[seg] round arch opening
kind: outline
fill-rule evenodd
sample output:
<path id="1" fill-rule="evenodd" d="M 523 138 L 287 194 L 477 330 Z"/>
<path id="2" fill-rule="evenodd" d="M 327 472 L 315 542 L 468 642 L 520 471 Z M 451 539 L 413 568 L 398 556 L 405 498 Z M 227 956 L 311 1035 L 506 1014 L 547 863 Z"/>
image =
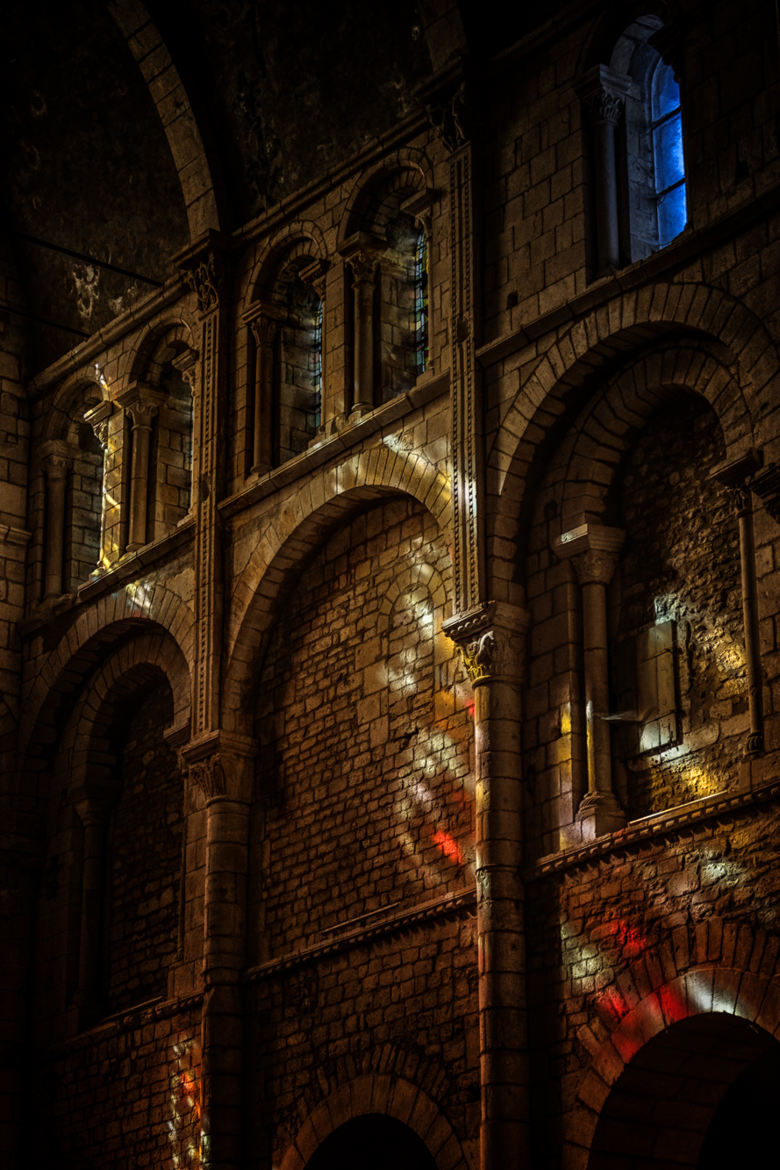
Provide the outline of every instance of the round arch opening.
<path id="1" fill-rule="evenodd" d="M 774 1147 L 774 1106 L 780 1094 L 780 1042 L 751 1022 L 723 1013 L 707 1013 L 678 1022 L 645 1044 L 630 1061 L 610 1093 L 597 1124 L 587 1170 L 664 1170 L 673 1165 L 683 1170 L 724 1170 L 728 1167 L 763 1165 L 766 1152 Z"/>
<path id="2" fill-rule="evenodd" d="M 367 1114 L 356 1117 L 341 1125 L 326 1138 L 306 1164 L 306 1170 L 396 1170 L 401 1166 L 406 1170 L 436 1170 L 436 1163 L 422 1139 L 408 1126 L 394 1118 L 383 1114 Z"/>

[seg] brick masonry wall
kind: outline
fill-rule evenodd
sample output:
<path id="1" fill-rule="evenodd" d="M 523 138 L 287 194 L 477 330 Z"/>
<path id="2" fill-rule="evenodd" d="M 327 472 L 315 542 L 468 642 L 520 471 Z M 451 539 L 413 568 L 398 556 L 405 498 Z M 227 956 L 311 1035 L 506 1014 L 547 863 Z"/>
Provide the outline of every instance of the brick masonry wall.
<path id="1" fill-rule="evenodd" d="M 27 1146 L 29 1161 L 42 1163 L 53 1160 L 65 1170 L 111 1170 L 120 1164 L 152 1168 L 198 1165 L 200 1149 L 200 1081 L 199 1014 L 197 1008 L 170 1012 L 160 1010 L 123 1018 L 107 1026 L 84 1035 L 49 1056 L 37 1071 L 39 1089 Z"/>
<path id="2" fill-rule="evenodd" d="M 460 921 L 432 921 L 286 971 L 264 977 L 251 987 L 248 998 L 248 1054 L 250 1146 L 265 1153 L 268 1165 L 277 1165 L 309 1111 L 332 1089 L 366 1072 L 405 1077 L 433 1096 L 467 1151 L 475 1153 L 479 1122 L 476 999 L 476 936 L 474 919 L 469 916 Z"/>
<path id="3" fill-rule="evenodd" d="M 655 989 L 696 965 L 773 974 L 779 947 L 778 878 L 774 845 L 780 814 L 775 810 L 723 815 L 716 824 L 704 822 L 680 835 L 671 834 L 537 880 L 528 899 L 529 993 L 536 1007 L 530 1018 L 532 1053 L 531 1081 L 535 1088 L 535 1115 L 548 1118 L 540 1134 L 539 1166 L 557 1165 L 553 1151 L 558 1148 L 566 1114 L 579 1108 L 584 1074 L 601 1045 L 633 1007 Z M 661 1007 L 671 1019 L 704 1011 L 729 1011 L 728 1004 L 713 1003 L 704 981 L 699 1002 L 667 1002 L 660 992 Z M 636 1034 L 621 1051 L 625 1061 L 644 1043 L 644 1036 Z"/>
<path id="4" fill-rule="evenodd" d="M 299 943 L 319 941 L 321 930 L 398 902 L 405 905 L 467 884 L 473 849 L 473 797 L 469 768 L 470 717 L 454 685 L 459 669 L 453 648 L 437 630 L 444 613 L 435 607 L 426 582 L 448 573 L 448 556 L 431 516 L 401 500 L 372 510 L 338 530 L 326 543 L 303 576 L 274 633 L 258 694 L 257 731 L 261 746 L 251 901 L 257 959 L 281 953 Z M 424 572 L 382 612 L 382 604 L 397 578 L 408 570 Z"/>
<path id="5" fill-rule="evenodd" d="M 166 992 L 168 968 L 176 954 L 178 939 L 182 825 L 182 792 L 176 756 L 162 739 L 162 730 L 171 723 L 172 709 L 170 690 L 164 682 L 145 690 L 140 707 L 134 712 L 124 733 L 121 755 L 121 795 L 112 815 L 108 852 L 108 897 L 106 1007 L 112 1012 Z"/>
<path id="6" fill-rule="evenodd" d="M 647 423 L 624 462 L 624 473 L 615 485 L 616 521 L 626 532 L 626 539 L 611 589 L 613 711 L 633 709 L 640 722 L 613 725 L 616 788 L 629 817 L 646 815 L 731 786 L 736 782 L 748 724 L 737 524 L 734 505 L 726 489 L 707 477 L 723 456 L 722 437 L 714 414 L 698 400 L 684 400 Z M 677 730 L 659 752 L 646 749 L 641 731 L 652 715 L 637 710 L 636 683 L 627 676 L 636 669 L 636 632 L 671 621 L 674 625 L 676 644 L 667 677 L 676 692 L 673 698 Z M 625 692 L 621 695 L 621 651 L 624 659 Z"/>

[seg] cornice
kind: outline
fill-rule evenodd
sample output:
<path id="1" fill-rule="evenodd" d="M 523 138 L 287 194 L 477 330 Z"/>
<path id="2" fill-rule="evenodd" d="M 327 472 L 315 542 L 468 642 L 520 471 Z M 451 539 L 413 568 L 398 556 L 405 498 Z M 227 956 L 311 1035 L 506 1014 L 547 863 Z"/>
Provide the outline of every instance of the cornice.
<path id="1" fill-rule="evenodd" d="M 344 923 L 344 932 L 321 942 L 273 959 L 246 971 L 244 977 L 247 982 L 257 982 L 304 965 L 315 963 L 324 958 L 353 949 L 376 939 L 404 933 L 422 923 L 460 916 L 476 908 L 476 894 L 474 889 L 467 889 L 388 915 L 378 920 L 372 915 L 372 923 L 356 929 L 349 929 L 350 923 Z M 328 930 L 330 936 L 338 930 L 338 926 Z"/>
<path id="2" fill-rule="evenodd" d="M 539 859 L 527 875 L 528 880 L 540 880 L 555 874 L 572 871 L 616 855 L 637 850 L 648 842 L 671 838 L 710 822 L 748 812 L 758 805 L 776 803 L 780 800 L 780 780 L 774 779 L 755 787 L 731 792 L 717 793 L 677 807 L 633 821 L 624 827 L 585 844 L 547 855 Z"/>

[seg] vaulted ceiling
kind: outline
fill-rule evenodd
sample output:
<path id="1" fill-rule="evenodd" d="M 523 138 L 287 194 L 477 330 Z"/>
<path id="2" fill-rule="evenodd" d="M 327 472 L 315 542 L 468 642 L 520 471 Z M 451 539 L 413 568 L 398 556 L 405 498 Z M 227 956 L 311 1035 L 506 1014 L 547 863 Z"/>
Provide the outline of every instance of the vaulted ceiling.
<path id="1" fill-rule="evenodd" d="M 0 301 L 28 323 L 30 373 L 34 373 L 117 315 L 171 274 L 171 257 L 207 226 L 231 232 L 386 132 L 415 106 L 417 88 L 449 59 L 514 37 L 545 7 L 528 3 L 498 23 L 485 18 L 485 5 L 444 0 L 299 0 L 187 0 L 6 0 L 0 7 L 0 47 L 4 92 L 0 121 L 4 166 L 0 197 L 3 201 L 2 268 L 19 278 Z"/>

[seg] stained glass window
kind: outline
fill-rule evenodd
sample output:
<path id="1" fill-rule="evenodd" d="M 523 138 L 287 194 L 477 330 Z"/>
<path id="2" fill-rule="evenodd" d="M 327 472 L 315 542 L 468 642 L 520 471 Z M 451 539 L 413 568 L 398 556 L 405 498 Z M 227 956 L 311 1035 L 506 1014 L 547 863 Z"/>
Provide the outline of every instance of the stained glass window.
<path id="1" fill-rule="evenodd" d="M 658 226 L 658 244 L 662 247 L 672 241 L 685 227 L 687 220 L 687 210 L 679 85 L 675 81 L 672 67 L 659 60 L 651 79 L 651 132 L 653 148 Z"/>
<path id="2" fill-rule="evenodd" d="M 414 312 L 414 325 L 417 373 L 424 373 L 427 364 L 428 324 L 428 254 L 426 237 L 424 231 L 419 231 L 415 252 L 414 271 L 414 289 L 415 293 Z"/>

